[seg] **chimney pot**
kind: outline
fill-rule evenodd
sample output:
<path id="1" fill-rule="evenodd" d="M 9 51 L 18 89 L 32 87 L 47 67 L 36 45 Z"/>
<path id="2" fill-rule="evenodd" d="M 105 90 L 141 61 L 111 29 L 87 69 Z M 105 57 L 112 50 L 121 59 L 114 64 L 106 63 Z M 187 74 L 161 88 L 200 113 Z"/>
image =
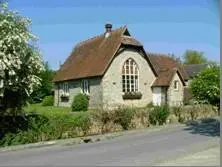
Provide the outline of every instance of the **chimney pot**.
<path id="1" fill-rule="evenodd" d="M 112 24 L 107 24 L 105 26 L 106 30 L 106 34 L 108 32 L 111 32 L 112 28 Z"/>

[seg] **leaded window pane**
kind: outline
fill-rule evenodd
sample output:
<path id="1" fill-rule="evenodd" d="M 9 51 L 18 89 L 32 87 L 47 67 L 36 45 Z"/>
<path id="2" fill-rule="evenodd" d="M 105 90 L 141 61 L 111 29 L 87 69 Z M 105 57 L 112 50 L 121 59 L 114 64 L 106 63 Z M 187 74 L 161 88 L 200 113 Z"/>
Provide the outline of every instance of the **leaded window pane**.
<path id="1" fill-rule="evenodd" d="M 127 59 L 123 66 L 122 71 L 122 91 L 125 92 L 137 92 L 138 90 L 139 83 L 138 82 L 139 78 L 139 74 L 138 67 L 136 63 L 133 59 L 129 58 L 131 59 Z"/>

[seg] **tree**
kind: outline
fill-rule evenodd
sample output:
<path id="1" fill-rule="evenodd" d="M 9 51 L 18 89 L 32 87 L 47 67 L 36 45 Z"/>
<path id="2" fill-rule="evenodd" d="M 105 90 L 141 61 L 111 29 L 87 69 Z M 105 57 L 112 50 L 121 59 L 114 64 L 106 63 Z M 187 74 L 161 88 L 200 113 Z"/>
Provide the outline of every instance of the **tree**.
<path id="1" fill-rule="evenodd" d="M 199 52 L 194 50 L 187 50 L 184 54 L 184 64 L 202 64 L 207 63 L 207 59 L 204 57 L 204 53 L 203 52 Z"/>
<path id="2" fill-rule="evenodd" d="M 213 105 L 219 107 L 220 101 L 220 70 L 219 66 L 215 65 L 206 69 L 196 76 L 191 83 L 190 87 L 192 92 L 193 97 L 199 102 L 202 103 L 212 104 Z"/>
<path id="3" fill-rule="evenodd" d="M 32 94 L 31 95 L 30 102 L 33 103 L 37 102 L 41 102 L 44 97 L 47 96 L 53 95 L 52 94 L 53 85 L 52 81 L 55 74 L 55 71 L 51 69 L 50 68 L 48 64 L 48 62 L 46 62 L 44 63 L 45 71 L 42 71 L 39 76 L 41 79 L 41 86 L 34 90 Z"/>
<path id="4" fill-rule="evenodd" d="M 0 80 L 3 80 L 3 87 L 1 88 L 3 92 L 3 110 L 11 109 L 15 115 L 22 107 L 26 102 L 28 98 L 35 88 L 39 86 L 41 80 L 38 76 L 39 73 L 44 70 L 44 68 L 40 54 L 38 48 L 34 44 L 36 37 L 28 30 L 31 21 L 15 12 L 10 11 L 7 7 L 7 3 L 0 3 Z"/>

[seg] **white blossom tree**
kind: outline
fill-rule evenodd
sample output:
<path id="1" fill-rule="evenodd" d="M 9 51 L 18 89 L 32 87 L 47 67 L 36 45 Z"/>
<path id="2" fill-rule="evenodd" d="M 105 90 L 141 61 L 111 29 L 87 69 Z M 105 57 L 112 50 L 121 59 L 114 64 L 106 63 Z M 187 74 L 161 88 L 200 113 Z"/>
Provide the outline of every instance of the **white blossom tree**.
<path id="1" fill-rule="evenodd" d="M 0 80 L 3 80 L 1 87 L 2 96 L 3 100 L 4 110 L 9 108 L 16 112 L 20 110 L 22 106 L 26 101 L 32 92 L 34 88 L 40 86 L 41 80 L 38 76 L 39 73 L 44 70 L 42 59 L 37 48 L 34 44 L 34 41 L 38 39 L 28 30 L 31 21 L 15 12 L 10 11 L 7 6 L 7 3 L 0 3 Z"/>

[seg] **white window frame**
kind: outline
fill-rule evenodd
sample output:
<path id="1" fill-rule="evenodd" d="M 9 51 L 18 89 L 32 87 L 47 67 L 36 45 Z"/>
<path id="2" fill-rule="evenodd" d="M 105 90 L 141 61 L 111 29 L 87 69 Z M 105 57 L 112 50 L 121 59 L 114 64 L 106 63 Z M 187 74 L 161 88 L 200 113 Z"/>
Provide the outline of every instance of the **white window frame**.
<path id="1" fill-rule="evenodd" d="M 122 68 L 122 92 L 126 93 L 127 92 L 138 92 L 139 90 L 139 69 L 137 64 L 134 59 L 131 58 L 127 59 L 124 63 L 124 64 Z"/>
<path id="2" fill-rule="evenodd" d="M 177 80 L 175 80 L 173 84 L 174 90 L 179 90 L 179 81 Z M 175 88 L 175 86 L 176 86 L 176 87 Z"/>
<path id="3" fill-rule="evenodd" d="M 89 81 L 87 80 L 82 80 L 81 85 L 82 94 L 83 93 L 89 95 L 90 93 L 90 88 Z"/>

